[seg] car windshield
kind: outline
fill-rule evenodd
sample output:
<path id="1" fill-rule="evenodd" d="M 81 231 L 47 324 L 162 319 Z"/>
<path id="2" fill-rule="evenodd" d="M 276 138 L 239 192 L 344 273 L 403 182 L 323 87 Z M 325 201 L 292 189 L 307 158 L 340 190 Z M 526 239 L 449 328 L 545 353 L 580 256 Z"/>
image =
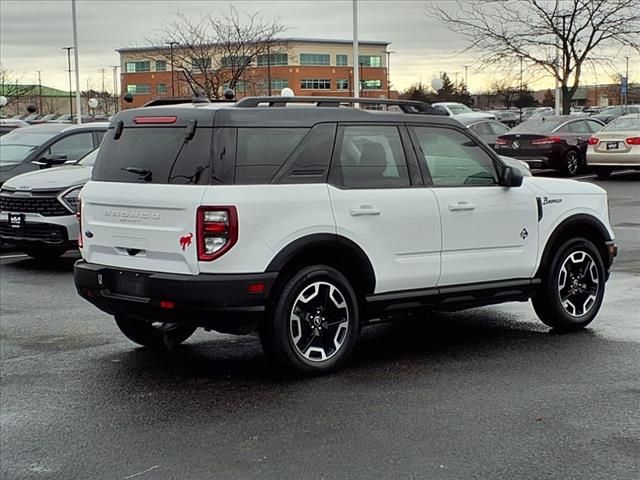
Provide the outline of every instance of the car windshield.
<path id="1" fill-rule="evenodd" d="M 547 116 L 542 118 L 532 118 L 518 125 L 511 130 L 510 133 L 550 133 L 561 124 L 566 122 L 566 119 L 551 119 Z"/>
<path id="2" fill-rule="evenodd" d="M 93 166 L 95 163 L 95 161 L 99 151 L 99 148 L 97 148 L 92 151 L 86 155 L 77 162 L 78 165 L 87 166 Z"/>
<path id="3" fill-rule="evenodd" d="M 14 164 L 22 162 L 30 153 L 51 138 L 55 136 L 57 132 L 46 131 L 36 132 L 24 132 L 17 129 L 0 138 L 0 165 Z"/>
<path id="4" fill-rule="evenodd" d="M 456 104 L 452 105 L 447 105 L 447 106 L 452 113 L 452 114 L 456 115 L 457 114 L 472 113 L 473 111 L 469 108 L 466 106 L 462 104 Z"/>
<path id="5" fill-rule="evenodd" d="M 640 131 L 640 117 L 626 118 L 622 117 L 615 120 L 608 124 L 602 131 Z"/>

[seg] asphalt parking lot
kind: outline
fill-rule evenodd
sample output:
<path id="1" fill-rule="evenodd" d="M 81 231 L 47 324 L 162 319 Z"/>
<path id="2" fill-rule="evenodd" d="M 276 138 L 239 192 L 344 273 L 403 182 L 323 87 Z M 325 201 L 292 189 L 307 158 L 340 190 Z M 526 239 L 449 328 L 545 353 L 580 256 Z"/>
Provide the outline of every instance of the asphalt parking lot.
<path id="1" fill-rule="evenodd" d="M 257 338 L 198 333 L 174 352 L 159 357 L 126 341 L 110 318 L 76 296 L 72 276 L 73 254 L 49 264 L 39 264 L 18 254 L 6 253 L 0 261 L 0 389 L 0 476 L 4 479 L 241 479 L 253 478 L 340 479 L 380 478 L 451 479 L 639 479 L 640 469 L 640 172 L 614 175 L 610 180 L 596 182 L 609 191 L 612 222 L 620 249 L 601 314 L 587 331 L 565 335 L 553 333 L 538 321 L 529 303 L 515 303 L 382 325 L 365 330 L 345 371 L 330 376 L 304 380 L 283 379 L 266 366 Z"/>

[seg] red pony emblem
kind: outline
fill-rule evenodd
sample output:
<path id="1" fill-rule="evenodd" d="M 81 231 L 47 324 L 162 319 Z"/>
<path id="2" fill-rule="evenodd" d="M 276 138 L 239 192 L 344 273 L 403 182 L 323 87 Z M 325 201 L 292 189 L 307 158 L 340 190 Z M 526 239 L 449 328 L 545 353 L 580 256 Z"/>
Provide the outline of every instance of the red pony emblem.
<path id="1" fill-rule="evenodd" d="M 189 235 L 181 236 L 179 240 L 180 246 L 184 252 L 185 248 L 191 245 L 193 236 L 193 233 L 189 233 Z"/>

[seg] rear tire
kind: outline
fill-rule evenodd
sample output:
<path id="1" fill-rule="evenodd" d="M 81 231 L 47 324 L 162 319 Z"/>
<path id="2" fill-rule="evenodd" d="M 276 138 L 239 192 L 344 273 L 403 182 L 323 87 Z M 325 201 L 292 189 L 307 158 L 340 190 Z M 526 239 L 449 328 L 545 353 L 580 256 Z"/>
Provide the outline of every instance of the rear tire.
<path id="1" fill-rule="evenodd" d="M 36 260 L 41 261 L 52 260 L 58 258 L 64 254 L 68 249 L 67 247 L 27 247 L 23 249 L 24 253 Z"/>
<path id="2" fill-rule="evenodd" d="M 275 299 L 268 315 L 260 329 L 260 337 L 264 352 L 270 360 L 290 371 L 305 375 L 320 375 L 338 370 L 348 358 L 355 344 L 359 328 L 359 314 L 357 296 L 347 278 L 334 268 L 323 265 L 312 265 L 304 268 L 289 278 L 275 294 Z"/>
<path id="3" fill-rule="evenodd" d="M 565 155 L 562 165 L 562 171 L 564 175 L 569 176 L 573 176 L 577 175 L 581 168 L 582 161 L 579 151 L 575 150 L 569 150 Z"/>
<path id="4" fill-rule="evenodd" d="M 598 167 L 594 170 L 596 174 L 599 179 L 606 179 L 610 177 L 611 175 L 613 170 L 611 168 L 603 167 Z"/>
<path id="5" fill-rule="evenodd" d="M 163 323 L 144 320 L 123 316 L 115 316 L 116 323 L 123 334 L 130 340 L 140 345 L 157 350 L 169 350 L 188 339 L 195 331 L 198 327 L 193 327 L 170 323 Z"/>
<path id="6" fill-rule="evenodd" d="M 541 321 L 548 326 L 561 331 L 571 331 L 581 329 L 590 323 L 596 316 L 600 308 L 604 297 L 606 276 L 604 264 L 599 252 L 592 242 L 584 238 L 571 238 L 560 245 L 542 277 L 542 285 L 538 292 L 532 299 L 533 307 Z"/>

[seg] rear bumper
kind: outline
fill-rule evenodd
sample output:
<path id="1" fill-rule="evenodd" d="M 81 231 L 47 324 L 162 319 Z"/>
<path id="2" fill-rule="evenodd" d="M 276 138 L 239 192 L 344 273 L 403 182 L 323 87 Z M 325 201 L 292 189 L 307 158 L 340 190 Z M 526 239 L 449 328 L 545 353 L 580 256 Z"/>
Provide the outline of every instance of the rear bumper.
<path id="1" fill-rule="evenodd" d="M 74 266 L 74 277 L 77 290 L 80 295 L 100 309 L 112 315 L 121 315 L 150 320 L 176 323 L 207 328 L 227 333 L 248 333 L 254 330 L 264 315 L 269 294 L 277 276 L 277 272 L 249 274 L 203 274 L 197 275 L 161 274 L 112 268 L 87 262 L 80 260 Z M 143 285 L 136 296 L 117 286 L 117 276 L 128 276 L 134 283 L 133 288 Z M 249 293 L 249 285 L 264 285 L 260 292 Z"/>

